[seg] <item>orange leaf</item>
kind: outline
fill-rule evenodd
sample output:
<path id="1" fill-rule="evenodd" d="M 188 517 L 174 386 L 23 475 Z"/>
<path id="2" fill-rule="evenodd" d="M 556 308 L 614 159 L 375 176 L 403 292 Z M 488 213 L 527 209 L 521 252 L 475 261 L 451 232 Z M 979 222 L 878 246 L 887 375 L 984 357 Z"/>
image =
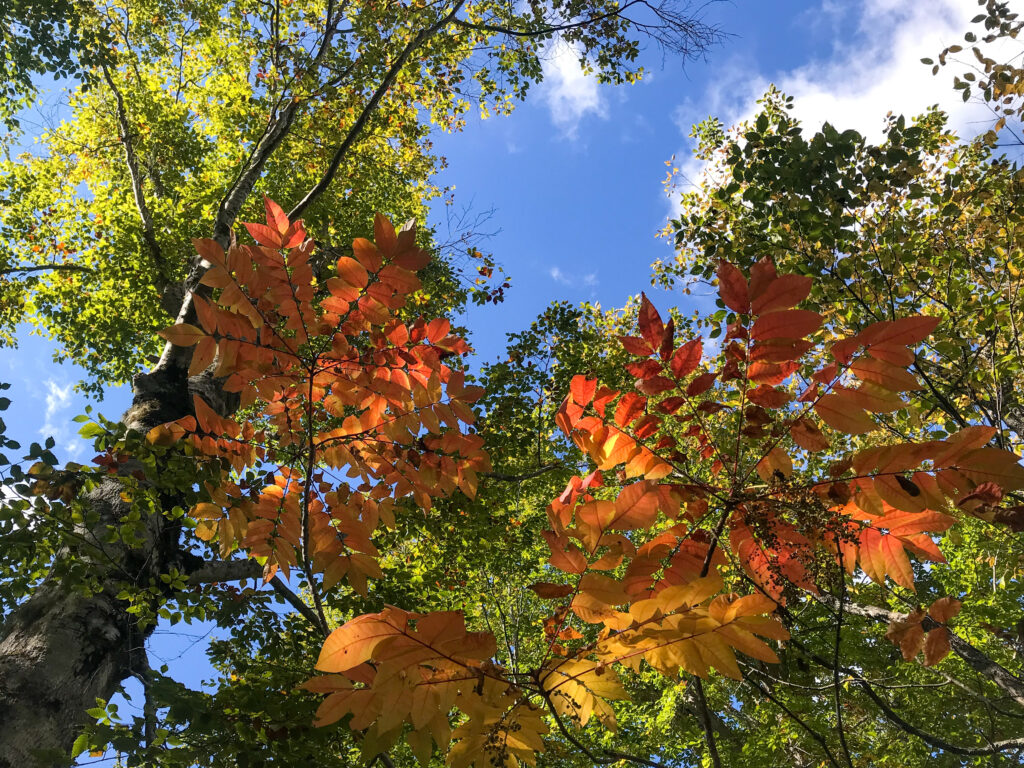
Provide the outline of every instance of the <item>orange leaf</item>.
<path id="1" fill-rule="evenodd" d="M 932 666 L 942 661 L 951 651 L 948 628 L 943 627 L 937 627 L 928 632 L 924 645 L 924 666 Z"/>
<path id="2" fill-rule="evenodd" d="M 568 596 L 573 593 L 574 589 L 571 585 L 558 584 L 547 582 L 540 582 L 528 586 L 540 599 L 557 599 Z"/>
<path id="3" fill-rule="evenodd" d="M 907 346 L 922 342 L 931 334 L 940 322 L 940 318 L 921 316 L 912 316 L 890 321 L 882 321 L 869 325 L 858 334 L 858 338 L 863 345 L 897 344 Z"/>
<path id="4" fill-rule="evenodd" d="M 368 272 L 360 262 L 348 257 L 340 257 L 337 262 L 337 268 L 338 276 L 350 285 L 357 289 L 362 289 L 367 285 L 368 279 Z"/>
<path id="5" fill-rule="evenodd" d="M 590 379 L 581 375 L 575 375 L 570 382 L 570 391 L 573 401 L 581 406 L 585 406 L 589 404 L 594 397 L 596 391 L 597 379 Z"/>
<path id="6" fill-rule="evenodd" d="M 657 349 L 661 346 L 665 330 L 663 322 L 659 313 L 643 292 L 641 298 L 641 305 L 638 317 L 638 326 L 643 338 L 652 349 Z"/>
<path id="7" fill-rule="evenodd" d="M 264 195 L 264 201 L 267 225 L 278 232 L 282 236 L 286 234 L 290 227 L 290 221 L 282 208 L 268 197 Z"/>
<path id="8" fill-rule="evenodd" d="M 801 418 L 794 423 L 790 429 L 791 436 L 796 444 L 805 450 L 812 451 L 820 451 L 827 450 L 830 446 L 829 441 L 815 424 L 807 418 Z"/>
<path id="9" fill-rule="evenodd" d="M 747 281 L 740 270 L 734 265 L 723 260 L 720 264 L 717 274 L 719 282 L 719 293 L 725 306 L 737 313 L 744 314 L 750 312 L 750 301 Z"/>
<path id="10" fill-rule="evenodd" d="M 214 360 L 217 348 L 216 340 L 208 336 L 199 340 L 198 345 L 193 353 L 188 372 L 190 377 L 202 373 Z"/>
<path id="11" fill-rule="evenodd" d="M 670 363 L 670 367 L 673 374 L 678 380 L 687 376 L 697 368 L 702 358 L 702 340 L 698 338 L 686 343 L 677 348 L 673 354 Z"/>
<path id="12" fill-rule="evenodd" d="M 826 424 L 839 431 L 854 435 L 870 432 L 878 427 L 866 412 L 852 405 L 840 395 L 834 393 L 823 396 L 815 405 L 815 410 Z"/>
<path id="13" fill-rule="evenodd" d="M 812 278 L 793 274 L 785 274 L 771 281 L 760 295 L 756 296 L 752 303 L 752 312 L 759 315 L 777 310 L 787 309 L 795 306 L 808 297 L 812 284 Z"/>
<path id="14" fill-rule="evenodd" d="M 640 482 L 624 487 L 615 501 L 615 514 L 608 528 L 619 530 L 630 530 L 646 528 L 653 524 L 657 515 L 660 504 L 659 494 L 651 491 L 651 486 L 645 482 Z"/>
<path id="15" fill-rule="evenodd" d="M 270 248 L 277 249 L 281 248 L 285 242 L 282 235 L 267 225 L 256 223 L 244 223 L 244 225 L 253 239 L 259 244 Z"/>
<path id="16" fill-rule="evenodd" d="M 850 369 L 855 375 L 863 381 L 872 382 L 892 391 L 906 391 L 919 390 L 923 388 L 914 376 L 906 370 L 892 365 L 882 360 L 862 357 L 851 364 Z"/>
<path id="17" fill-rule="evenodd" d="M 925 636 L 922 626 L 924 615 L 922 611 L 918 610 L 902 619 L 890 622 L 885 636 L 894 644 L 899 646 L 904 659 L 911 662 L 924 647 L 925 641 Z"/>
<path id="18" fill-rule="evenodd" d="M 196 344 L 207 336 L 205 332 L 198 328 L 188 323 L 181 323 L 167 327 L 157 333 L 162 337 L 171 343 L 176 346 L 192 346 Z"/>
<path id="19" fill-rule="evenodd" d="M 946 623 L 959 614 L 962 605 L 961 601 L 948 597 L 944 597 L 935 601 L 930 607 L 928 612 L 932 619 L 941 623 Z"/>

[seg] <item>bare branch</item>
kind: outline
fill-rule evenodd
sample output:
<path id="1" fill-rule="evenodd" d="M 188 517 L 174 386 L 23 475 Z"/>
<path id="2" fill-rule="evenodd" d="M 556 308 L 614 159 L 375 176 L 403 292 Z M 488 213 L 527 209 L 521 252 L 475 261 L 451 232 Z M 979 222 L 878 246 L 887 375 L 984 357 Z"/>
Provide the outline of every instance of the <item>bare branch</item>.
<path id="1" fill-rule="evenodd" d="M 76 264 L 43 264 L 21 267 L 9 267 L 0 269 L 0 276 L 4 276 L 19 273 L 27 273 L 45 271 L 76 271 L 90 273 L 96 271 L 87 266 Z"/>
<path id="2" fill-rule="evenodd" d="M 263 578 L 263 568 L 253 559 L 207 562 L 203 561 L 188 573 L 188 583 L 193 586 L 210 583 L 238 581 L 242 581 L 253 578 Z"/>

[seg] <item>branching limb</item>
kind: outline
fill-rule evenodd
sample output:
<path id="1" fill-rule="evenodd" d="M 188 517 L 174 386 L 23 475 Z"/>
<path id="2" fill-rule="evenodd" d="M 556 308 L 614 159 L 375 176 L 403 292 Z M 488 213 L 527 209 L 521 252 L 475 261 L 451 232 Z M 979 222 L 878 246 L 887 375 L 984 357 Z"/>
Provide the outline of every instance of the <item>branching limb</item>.
<path id="1" fill-rule="evenodd" d="M 263 568 L 255 560 L 249 559 L 243 560 L 209 561 L 200 561 L 194 568 L 189 570 L 188 581 L 189 585 L 194 586 L 210 583 L 222 582 L 241 581 L 253 578 L 261 578 L 263 574 Z"/>
<path id="2" fill-rule="evenodd" d="M 115 83 L 107 64 L 102 63 L 102 70 L 106 83 L 115 97 L 117 119 L 120 138 L 125 150 L 125 158 L 134 200 L 142 225 L 142 236 L 154 265 L 158 278 L 156 288 L 162 292 L 170 279 L 170 271 L 155 235 L 155 225 L 142 188 L 142 179 L 137 155 L 135 151 L 134 138 L 129 121 L 123 95 Z"/>
<path id="3" fill-rule="evenodd" d="M 595 765 L 609 765 L 618 761 L 623 760 L 655 768 L 664 768 L 663 764 L 642 757 L 608 749 L 602 750 L 603 755 L 597 754 L 591 750 L 571 733 L 557 712 L 548 693 L 538 686 L 539 692 L 547 704 L 549 712 L 563 736 Z"/>
<path id="4" fill-rule="evenodd" d="M 316 628 L 321 633 L 326 636 L 328 632 L 326 625 L 322 623 L 320 617 L 284 583 L 279 576 L 276 575 L 271 579 L 270 584 L 278 595 L 282 597 Z"/>
<path id="5" fill-rule="evenodd" d="M 715 768 L 722 768 L 722 763 L 718 750 L 707 702 L 702 680 L 698 677 L 694 679 L 694 685 L 697 701 L 700 709 L 701 721 L 709 754 Z"/>
<path id="6" fill-rule="evenodd" d="M 949 636 L 951 649 L 966 662 L 970 667 L 1007 693 L 1017 703 L 1024 707 L 1024 681 L 950 631 Z M 906 615 L 880 607 L 854 604 L 844 606 L 847 612 L 880 622 L 889 623 L 906 620 Z M 814 596 L 817 601 L 835 610 L 839 601 L 825 594 Z M 923 629 L 927 631 L 940 625 L 926 615 L 923 621 Z"/>
<path id="7" fill-rule="evenodd" d="M 212 562 L 202 561 L 197 558 L 198 564 L 189 571 L 188 583 L 193 586 L 210 583 L 237 581 L 263 577 L 263 567 L 253 559 Z M 326 626 L 312 609 L 281 580 L 276 574 L 269 582 L 274 591 L 323 634 L 327 634 Z"/>
<path id="8" fill-rule="evenodd" d="M 288 214 L 289 219 L 296 220 L 328 188 L 336 175 L 341 163 L 364 130 L 367 123 L 413 53 L 445 26 L 453 21 L 466 0 L 458 0 L 451 12 L 443 16 L 433 24 L 420 30 L 406 45 L 392 64 L 350 128 L 342 142 L 336 149 L 326 170 L 321 178 Z"/>
<path id="9" fill-rule="evenodd" d="M 751 678 L 750 674 L 744 674 L 744 680 L 761 694 L 778 707 L 789 717 L 808 733 L 822 748 L 830 762 L 835 768 L 839 768 L 838 762 L 830 749 L 824 736 L 804 722 L 804 720 L 791 710 L 771 692 L 770 688 Z M 758 671 L 753 666 L 751 670 Z"/>
<path id="10" fill-rule="evenodd" d="M 562 468 L 561 462 L 551 462 L 536 469 L 520 474 L 511 474 L 496 472 L 491 472 L 481 473 L 481 477 L 506 482 L 519 482 L 540 476 L 550 471 Z"/>

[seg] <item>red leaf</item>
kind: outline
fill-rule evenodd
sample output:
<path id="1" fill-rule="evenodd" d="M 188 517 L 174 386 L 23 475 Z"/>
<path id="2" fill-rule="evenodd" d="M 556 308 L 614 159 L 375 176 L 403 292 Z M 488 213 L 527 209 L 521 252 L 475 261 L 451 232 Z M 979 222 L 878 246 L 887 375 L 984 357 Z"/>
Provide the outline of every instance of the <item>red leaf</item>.
<path id="1" fill-rule="evenodd" d="M 812 284 L 812 278 L 793 274 L 787 274 L 779 277 L 768 284 L 763 293 L 755 297 L 752 302 L 752 310 L 754 314 L 760 315 L 777 310 L 792 308 L 808 297 Z"/>
<path id="2" fill-rule="evenodd" d="M 778 277 L 775 267 L 771 259 L 766 257 L 753 264 L 750 271 L 749 291 L 752 302 L 758 300 Z"/>
<path id="3" fill-rule="evenodd" d="M 254 240 L 261 245 L 276 249 L 282 248 L 284 240 L 281 234 L 265 225 L 257 223 L 245 223 L 244 225 Z"/>
<path id="4" fill-rule="evenodd" d="M 631 354 L 646 357 L 651 356 L 654 352 L 650 345 L 641 338 L 624 336 L 618 336 L 625 350 Z"/>
<path id="5" fill-rule="evenodd" d="M 658 352 L 663 362 L 667 362 L 672 354 L 674 339 L 674 321 L 671 317 L 665 325 L 662 341 Z"/>
<path id="6" fill-rule="evenodd" d="M 646 398 L 634 392 L 631 392 L 624 395 L 617 406 L 615 413 L 615 423 L 624 428 L 630 424 L 633 420 L 643 413 L 647 403 Z"/>
<path id="7" fill-rule="evenodd" d="M 638 326 L 642 337 L 652 349 L 660 348 L 664 335 L 664 325 L 659 313 L 643 292 L 641 298 L 641 304 L 638 317 Z"/>
<path id="8" fill-rule="evenodd" d="M 751 364 L 748 368 L 748 378 L 754 382 L 775 386 L 781 384 L 800 367 L 796 362 L 776 363 L 768 363 L 759 361 Z"/>
<path id="9" fill-rule="evenodd" d="M 695 371 L 702 358 L 702 340 L 698 338 L 686 343 L 676 349 L 671 358 L 670 367 L 673 374 L 678 380 L 686 376 Z"/>
<path id="10" fill-rule="evenodd" d="M 606 386 L 601 386 L 594 395 L 594 407 L 602 417 L 605 415 L 605 409 L 608 403 L 620 394 L 618 390 L 614 390 Z"/>
<path id="11" fill-rule="evenodd" d="M 718 375 L 718 374 L 709 372 L 696 377 L 690 382 L 685 393 L 690 397 L 702 394 L 710 389 Z"/>
<path id="12" fill-rule="evenodd" d="M 272 229 L 277 231 L 282 236 L 289 232 L 290 222 L 282 208 L 268 197 L 264 195 L 264 201 L 267 226 Z"/>
<path id="13" fill-rule="evenodd" d="M 585 406 L 589 404 L 593 398 L 596 390 L 597 383 L 597 379 L 589 379 L 581 375 L 575 375 L 570 383 L 570 392 L 574 401 L 581 406 Z"/>
<path id="14" fill-rule="evenodd" d="M 717 274 L 719 282 L 719 292 L 724 304 L 735 312 L 743 314 L 750 312 L 750 301 L 747 282 L 742 273 L 737 267 L 727 261 L 721 261 Z"/>
<path id="15" fill-rule="evenodd" d="M 857 335 L 863 345 L 895 344 L 907 346 L 922 342 L 931 334 L 940 322 L 940 318 L 923 316 L 912 316 L 890 321 L 884 321 L 871 324 Z"/>
<path id="16" fill-rule="evenodd" d="M 637 381 L 636 389 L 641 392 L 648 395 L 654 395 L 677 388 L 677 384 L 675 380 L 662 376 L 655 376 Z"/>
<path id="17" fill-rule="evenodd" d="M 752 402 L 766 408 L 779 408 L 787 404 L 793 398 L 788 392 L 765 384 L 758 387 L 747 392 L 747 398 Z"/>
<path id="18" fill-rule="evenodd" d="M 815 331 L 821 326 L 822 316 L 809 310 L 788 310 L 775 312 L 759 317 L 753 325 L 750 332 L 751 338 L 756 341 L 779 338 L 796 339 L 802 339 Z"/>

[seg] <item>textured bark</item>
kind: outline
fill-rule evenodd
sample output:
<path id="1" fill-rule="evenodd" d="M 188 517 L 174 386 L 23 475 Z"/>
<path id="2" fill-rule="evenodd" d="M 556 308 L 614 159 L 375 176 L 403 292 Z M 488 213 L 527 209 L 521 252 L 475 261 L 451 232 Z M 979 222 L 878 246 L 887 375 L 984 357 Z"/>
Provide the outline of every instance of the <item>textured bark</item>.
<path id="1" fill-rule="evenodd" d="M 62 765 L 78 730 L 83 723 L 85 710 L 95 706 L 96 697 L 108 698 L 133 668 L 133 648 L 141 649 L 144 639 L 122 604 L 109 593 L 87 598 L 66 591 L 58 584 L 49 584 L 39 590 L 11 617 L 0 647 L 0 768 L 21 768 L 36 765 Z"/>
<path id="2" fill-rule="evenodd" d="M 121 498 L 123 487 L 116 477 L 107 480 L 83 499 L 100 517 L 94 529 L 80 528 L 75 534 L 86 543 L 60 556 L 86 562 L 103 588 L 96 594 L 84 596 L 53 576 L 9 615 L 0 633 L 0 768 L 24 768 L 65 764 L 71 746 L 85 720 L 85 710 L 96 705 L 96 698 L 110 699 L 123 679 L 146 668 L 144 643 L 152 628 L 140 629 L 134 616 L 125 612 L 126 604 L 116 599 L 124 581 L 147 581 L 151 576 L 182 565 L 176 531 L 160 513 L 147 519 L 143 544 L 133 549 L 119 543 L 108 543 L 102 534 L 107 525 L 121 519 L 130 508 Z M 133 406 L 122 418 L 128 427 L 142 431 L 186 414 L 190 408 L 189 390 L 200 388 L 208 398 L 216 389 L 208 378 L 198 377 L 190 383 L 181 368 L 168 366 L 155 373 L 136 377 Z"/>

